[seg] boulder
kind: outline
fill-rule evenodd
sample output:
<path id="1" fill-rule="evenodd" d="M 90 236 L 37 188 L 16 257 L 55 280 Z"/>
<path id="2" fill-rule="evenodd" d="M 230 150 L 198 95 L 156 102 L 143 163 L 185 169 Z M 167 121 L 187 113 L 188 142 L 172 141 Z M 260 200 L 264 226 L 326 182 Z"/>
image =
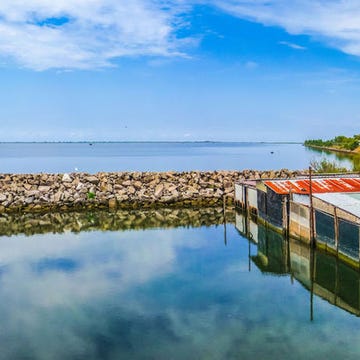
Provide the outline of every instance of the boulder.
<path id="1" fill-rule="evenodd" d="M 84 179 L 88 182 L 92 184 L 97 185 L 100 181 L 98 177 L 94 176 L 88 176 Z"/>
<path id="2" fill-rule="evenodd" d="M 156 198 L 160 197 L 164 189 L 164 185 L 162 184 L 160 184 L 156 186 L 154 193 L 155 198 Z"/>
<path id="3" fill-rule="evenodd" d="M 69 174 L 65 173 L 62 178 L 62 182 L 67 183 L 73 182 L 72 181 L 72 179 Z"/>
<path id="4" fill-rule="evenodd" d="M 117 199 L 115 198 L 111 198 L 110 200 L 109 198 L 108 205 L 109 209 L 116 209 L 117 207 Z"/>

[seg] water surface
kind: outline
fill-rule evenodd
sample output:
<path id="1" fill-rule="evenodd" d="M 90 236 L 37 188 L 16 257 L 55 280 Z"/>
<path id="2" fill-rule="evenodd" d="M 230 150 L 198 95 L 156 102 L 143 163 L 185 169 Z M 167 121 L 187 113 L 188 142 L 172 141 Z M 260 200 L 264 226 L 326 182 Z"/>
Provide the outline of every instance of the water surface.
<path id="1" fill-rule="evenodd" d="M 101 171 L 154 171 L 225 170 L 232 170 L 255 169 L 262 170 L 287 168 L 296 170 L 308 168 L 311 161 L 324 156 L 331 160 L 336 159 L 336 155 L 318 152 L 307 148 L 300 144 L 256 143 L 224 143 L 210 142 L 188 143 L 131 142 L 128 143 L 0 143 L 0 173 L 37 173 L 41 172 L 58 173 L 80 171 L 94 173 Z M 351 160 L 344 158 L 340 160 L 347 168 L 352 166 Z"/>
<path id="2" fill-rule="evenodd" d="M 359 273 L 345 265 L 337 265 L 333 258 L 318 252 L 311 258 L 310 251 L 297 243 L 288 244 L 262 227 L 253 229 L 252 243 L 235 228 L 234 214 L 226 213 L 226 228 L 221 208 L 201 210 L 156 210 L 136 212 L 53 214 L 18 217 L 14 226 L 13 217 L 1 217 L 0 258 L 0 333 L 1 359 L 281 359 L 358 359 L 360 354 L 359 285 Z M 312 282 L 311 271 L 314 267 L 318 269 Z M 237 224 L 243 219 L 237 215 Z M 311 267 L 311 259 L 317 266 Z"/>

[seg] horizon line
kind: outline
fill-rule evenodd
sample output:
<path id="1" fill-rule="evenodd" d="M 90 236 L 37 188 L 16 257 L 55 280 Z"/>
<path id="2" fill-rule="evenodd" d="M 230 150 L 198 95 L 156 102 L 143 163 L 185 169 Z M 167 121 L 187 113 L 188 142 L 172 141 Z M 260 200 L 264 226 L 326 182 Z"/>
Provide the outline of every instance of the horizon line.
<path id="1" fill-rule="evenodd" d="M 103 140 L 83 140 L 73 141 L 69 140 L 39 141 L 1 141 L 0 139 L 0 144 L 48 144 L 71 143 L 85 143 L 89 144 L 114 143 L 248 143 L 281 144 L 302 144 L 305 142 L 301 141 L 257 141 L 223 140 L 158 140 L 160 141 L 154 140 L 113 140 L 109 141 Z"/>

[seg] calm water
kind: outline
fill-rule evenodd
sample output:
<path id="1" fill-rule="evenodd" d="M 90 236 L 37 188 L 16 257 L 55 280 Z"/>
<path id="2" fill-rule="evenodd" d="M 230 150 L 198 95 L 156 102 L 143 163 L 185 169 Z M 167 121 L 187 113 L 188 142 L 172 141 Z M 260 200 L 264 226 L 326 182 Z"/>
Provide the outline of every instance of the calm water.
<path id="1" fill-rule="evenodd" d="M 18 173 L 41 172 L 59 173 L 79 171 L 94 173 L 100 171 L 156 171 L 219 170 L 258 169 L 258 170 L 287 168 L 292 169 L 303 169 L 308 168 L 310 161 L 323 157 L 335 159 L 335 155 L 317 152 L 306 148 L 300 144 L 241 143 L 94 143 L 90 145 L 86 143 L 0 143 L 0 173 Z M 338 160 L 348 167 L 352 167 L 352 162 L 347 158 Z"/>
<path id="2" fill-rule="evenodd" d="M 199 211 L 189 210 L 135 212 L 66 214 L 24 215 L 13 218 L 0 217 L 0 299 L 0 359 L 314 359 L 358 359 L 360 354 L 359 286 L 359 273 L 325 254 L 314 253 L 295 242 L 286 243 L 278 236 L 252 225 L 253 243 L 241 235 L 243 217 L 236 215 L 236 229 L 234 214 L 228 212 L 225 232 L 221 209 L 203 209 Z"/>

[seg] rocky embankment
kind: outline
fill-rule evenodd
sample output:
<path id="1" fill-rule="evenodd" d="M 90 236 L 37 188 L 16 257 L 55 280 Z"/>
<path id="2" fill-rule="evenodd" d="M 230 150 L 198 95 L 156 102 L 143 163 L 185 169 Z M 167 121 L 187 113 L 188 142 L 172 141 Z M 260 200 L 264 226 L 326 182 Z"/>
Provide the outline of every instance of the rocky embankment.
<path id="1" fill-rule="evenodd" d="M 231 203 L 234 195 L 234 183 L 241 179 L 274 178 L 285 178 L 297 176 L 299 173 L 286 170 L 261 172 L 245 170 L 244 171 L 184 172 L 165 172 L 161 173 L 141 172 L 99 173 L 93 175 L 85 173 L 57 174 L 0 174 L 0 213 L 15 212 L 44 212 L 52 210 L 75 210 L 100 208 L 123 209 L 164 207 L 214 206 L 222 204 L 225 197 L 227 202 Z"/>

